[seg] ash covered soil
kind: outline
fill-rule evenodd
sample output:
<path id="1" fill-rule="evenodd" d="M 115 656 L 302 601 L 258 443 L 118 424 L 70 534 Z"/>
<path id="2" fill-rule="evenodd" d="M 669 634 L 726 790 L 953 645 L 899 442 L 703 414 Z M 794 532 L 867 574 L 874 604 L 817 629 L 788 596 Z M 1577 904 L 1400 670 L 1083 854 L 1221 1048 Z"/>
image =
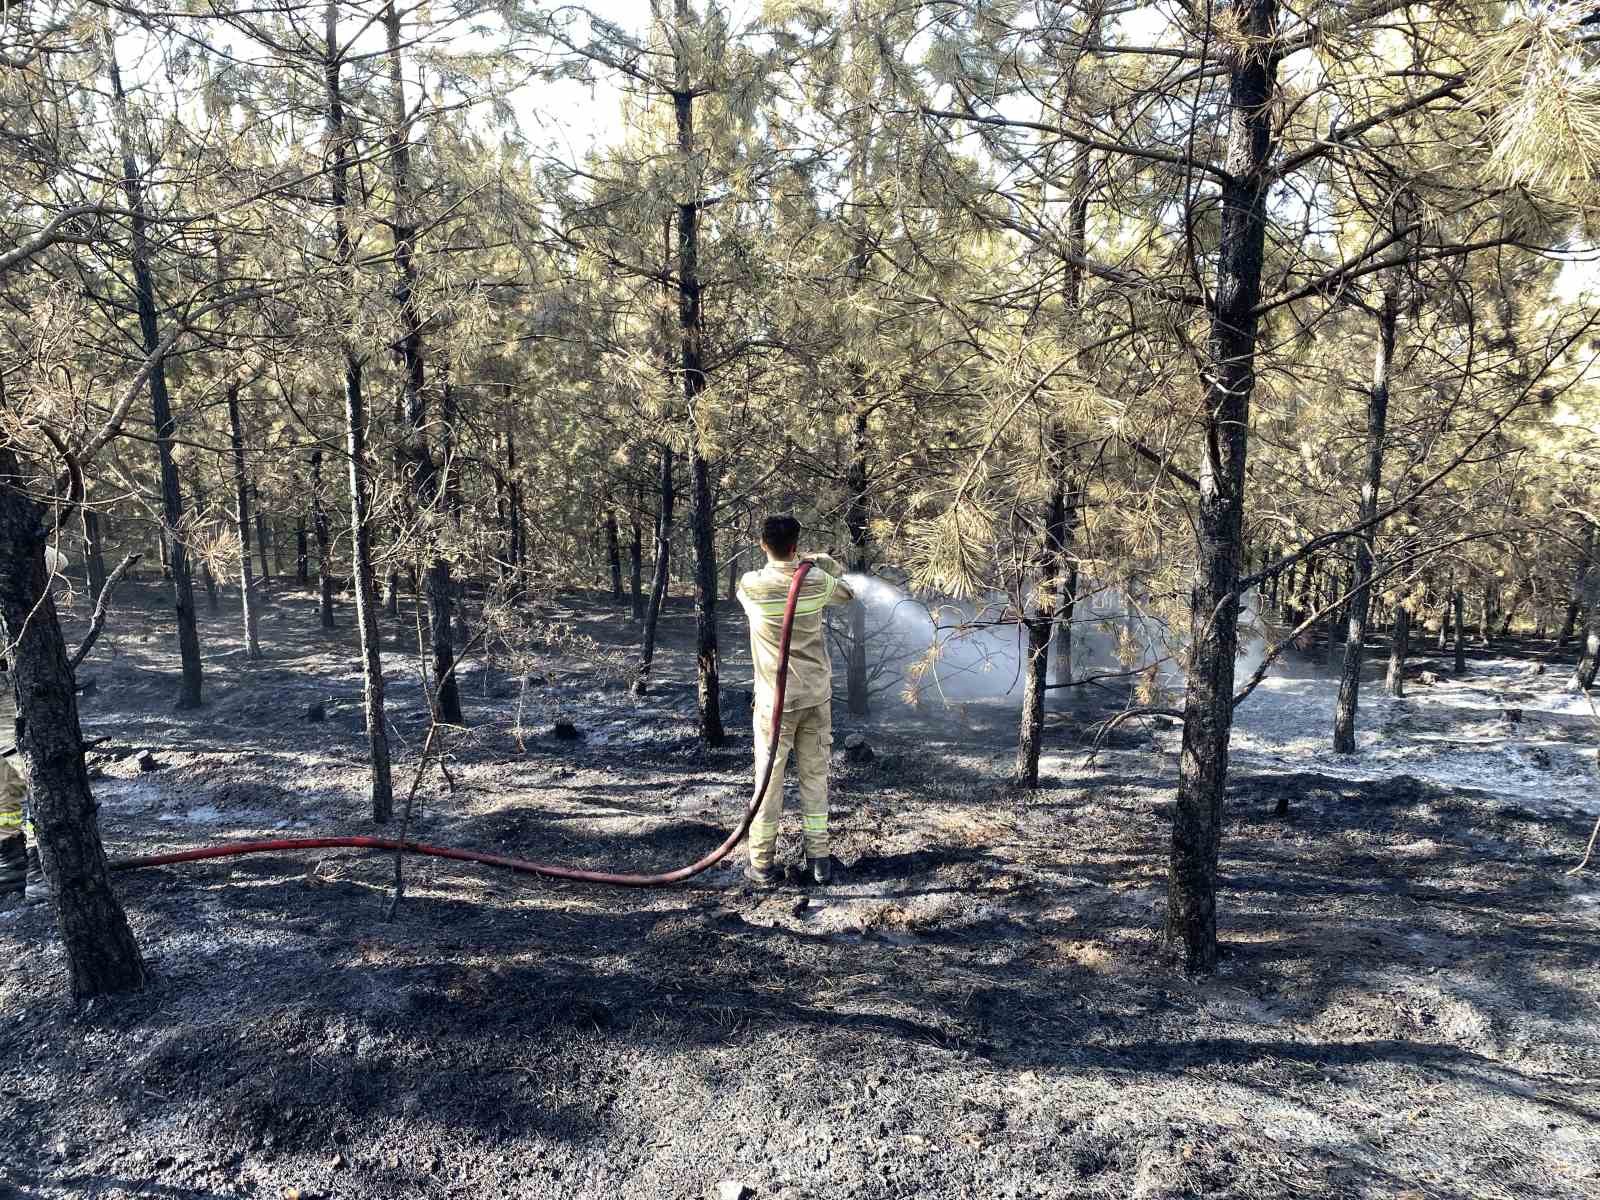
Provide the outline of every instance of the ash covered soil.
<path id="1" fill-rule="evenodd" d="M 1270 681 L 1242 709 L 1222 850 L 1222 969 L 1192 980 L 1162 963 L 1158 938 L 1178 730 L 1129 727 L 1086 765 L 1087 707 L 1052 713 L 1043 789 L 1026 797 L 1007 788 L 1012 716 L 980 704 L 950 715 L 836 722 L 837 744 L 859 727 L 877 752 L 870 764 L 834 757 L 836 886 L 752 892 L 727 865 L 681 888 L 640 893 L 559 885 L 432 859 L 406 861 L 407 897 L 387 922 L 393 859 L 344 850 L 223 860 L 116 877 L 154 978 L 143 994 L 72 1008 L 49 912 L 13 906 L 0 918 L 0 1197 L 699 1197 L 713 1193 L 767 1197 L 1595 1197 L 1600 1187 L 1600 877 L 1572 876 L 1595 804 L 1594 721 L 1534 659 L 1477 656 L 1463 678 L 1364 705 L 1361 755 L 1339 761 L 1325 750 L 1334 685 L 1303 664 Z M 746 648 L 736 610 L 724 624 L 729 747 L 705 754 L 694 743 L 690 610 L 672 602 L 654 694 L 633 700 L 615 667 L 636 637 L 625 615 L 591 598 L 569 598 L 571 639 L 540 655 L 525 695 L 508 663 L 464 664 L 467 728 L 446 737 L 453 792 L 434 768 L 421 783 L 415 836 L 542 859 L 639 871 L 687 861 L 716 843 L 740 812 L 751 773 Z M 281 592 L 263 617 L 264 663 L 242 661 L 235 608 L 204 620 L 208 707 L 175 714 L 173 630 L 160 592 L 130 587 L 81 677 L 97 682 L 83 709 L 109 853 L 146 853 L 277 834 L 371 833 L 351 612 L 325 635 L 308 596 Z M 386 657 L 400 797 L 410 785 L 426 726 L 414 647 Z M 584 731 L 577 742 L 550 736 L 558 718 Z"/>

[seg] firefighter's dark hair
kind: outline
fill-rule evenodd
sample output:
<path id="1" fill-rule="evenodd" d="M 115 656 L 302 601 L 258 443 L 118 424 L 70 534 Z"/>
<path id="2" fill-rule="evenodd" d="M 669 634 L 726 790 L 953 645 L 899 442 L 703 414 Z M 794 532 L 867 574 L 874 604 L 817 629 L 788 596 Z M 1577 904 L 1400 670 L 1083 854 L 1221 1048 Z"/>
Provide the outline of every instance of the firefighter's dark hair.
<path id="1" fill-rule="evenodd" d="M 762 545 L 776 557 L 787 558 L 794 553 L 798 545 L 801 528 L 799 521 L 791 515 L 774 515 L 767 517 L 762 526 L 761 537 Z"/>

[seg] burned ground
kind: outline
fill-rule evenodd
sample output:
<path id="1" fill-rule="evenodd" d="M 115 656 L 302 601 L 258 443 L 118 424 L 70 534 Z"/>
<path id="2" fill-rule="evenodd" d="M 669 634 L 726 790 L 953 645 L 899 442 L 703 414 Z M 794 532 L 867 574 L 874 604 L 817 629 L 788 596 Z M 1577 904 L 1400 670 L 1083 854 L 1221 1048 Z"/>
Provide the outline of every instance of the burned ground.
<path id="1" fill-rule="evenodd" d="M 1230 791 L 1222 861 L 1224 966 L 1213 979 L 1185 979 L 1158 955 L 1176 732 L 1133 730 L 1086 764 L 1081 709 L 1053 714 L 1043 789 L 1023 796 L 1005 786 L 1006 722 L 989 710 L 867 723 L 873 763 L 836 762 L 835 850 L 845 869 L 834 888 L 752 893 L 726 865 L 680 889 L 636 893 L 532 882 L 440 860 L 409 860 L 398 918 L 385 922 L 393 860 L 351 851 L 229 860 L 119 875 L 119 886 L 155 976 L 143 994 L 73 1010 L 46 912 L 0 912 L 0 1194 L 36 1197 L 393 1196 L 701 1196 L 722 1179 L 745 1183 L 756 1196 L 1589 1197 L 1600 1184 L 1600 889 L 1594 875 L 1568 877 L 1589 829 L 1578 804 L 1540 802 L 1540 788 L 1453 787 L 1434 769 L 1407 772 L 1406 741 L 1461 727 L 1464 692 L 1440 687 L 1367 712 L 1369 777 L 1244 736 Z M 173 713 L 169 633 L 156 591 L 132 591 L 84 673 L 100 685 L 85 702 L 86 735 L 109 737 L 95 758 L 106 839 L 117 855 L 283 832 L 365 832 L 359 687 L 349 628 L 322 635 L 308 598 L 280 594 L 264 622 L 265 664 L 242 664 L 232 612 L 207 626 L 209 707 Z M 692 738 L 691 614 L 672 606 L 656 694 L 635 701 L 598 654 L 550 653 L 525 697 L 526 737 L 512 731 L 520 687 L 503 671 L 470 662 L 463 690 L 471 729 L 449 737 L 453 792 L 429 772 L 414 827 L 421 838 L 586 865 L 641 869 L 681 863 L 711 847 L 739 812 L 749 771 L 748 715 L 729 653 L 730 747 L 704 753 Z M 425 724 L 414 660 L 389 658 L 400 793 L 409 784 Z M 574 608 L 573 626 L 605 647 L 629 643 L 628 621 L 592 603 Z M 1511 670 L 1528 696 L 1556 695 L 1560 679 L 1475 661 L 1464 686 Z M 1581 729 L 1529 707 L 1517 736 L 1581 740 Z M 1546 761 L 1552 796 L 1577 795 L 1561 761 Z M 576 724 L 580 740 L 549 736 L 556 718 Z M 723 646 L 743 648 L 732 620 Z"/>

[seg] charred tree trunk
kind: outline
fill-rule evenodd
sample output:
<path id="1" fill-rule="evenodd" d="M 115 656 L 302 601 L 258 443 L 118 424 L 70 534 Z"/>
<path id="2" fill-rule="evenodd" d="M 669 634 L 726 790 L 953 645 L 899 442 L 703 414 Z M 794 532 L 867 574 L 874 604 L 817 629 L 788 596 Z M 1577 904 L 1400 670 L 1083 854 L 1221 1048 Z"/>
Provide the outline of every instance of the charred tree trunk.
<path id="1" fill-rule="evenodd" d="M 1203 444 L 1197 512 L 1198 576 L 1191 600 L 1191 643 L 1179 783 L 1174 814 L 1165 937 L 1190 971 L 1211 972 L 1217 964 L 1216 890 L 1223 796 L 1226 782 L 1238 640 L 1238 587 L 1250 402 L 1253 390 L 1266 216 L 1265 212 L 1277 61 L 1273 46 L 1278 22 L 1278 0 L 1237 0 L 1231 9 L 1241 36 L 1229 70 L 1227 181 L 1221 185 L 1220 230 L 1206 379 Z"/>
<path id="2" fill-rule="evenodd" d="M 371 808 L 375 822 L 388 822 L 393 806 L 389 747 L 384 708 L 384 682 L 381 660 L 381 636 L 376 601 L 372 546 L 370 477 L 366 441 L 366 414 L 362 386 L 363 364 L 346 330 L 343 348 L 346 443 L 352 511 L 353 581 L 363 665 L 366 728 L 371 762 Z M 331 0 L 325 9 L 327 120 L 333 160 L 331 179 L 336 238 L 335 250 L 346 288 L 352 290 L 355 253 L 350 231 L 348 180 L 350 142 L 345 123 L 340 78 L 342 63 L 339 50 L 337 1 Z"/>
<path id="3" fill-rule="evenodd" d="M 1591 570 L 1587 575 L 1583 597 L 1587 617 L 1579 659 L 1575 670 L 1574 681 L 1578 687 L 1586 691 L 1593 686 L 1600 661 L 1600 570 Z"/>
<path id="4" fill-rule="evenodd" d="M 865 369 L 857 362 L 853 367 L 854 380 L 853 401 L 855 411 L 851 449 L 846 481 L 847 491 L 846 525 L 850 543 L 849 571 L 863 575 L 867 574 L 871 566 L 868 503 L 869 476 L 867 458 L 869 443 L 869 419 L 866 408 Z M 849 631 L 846 685 L 848 713 L 863 718 L 870 713 L 867 649 L 866 608 L 859 596 L 848 607 Z"/>
<path id="5" fill-rule="evenodd" d="M 688 454 L 691 491 L 691 534 L 693 546 L 696 624 L 697 699 L 700 738 L 708 747 L 720 747 L 726 740 L 720 709 L 720 662 L 717 625 L 718 581 L 714 532 L 715 510 L 710 468 L 701 447 L 701 397 L 707 385 L 703 355 L 703 318 L 698 260 L 699 189 L 697 180 L 686 184 L 690 191 L 678 205 L 678 305 L 682 379 L 688 429 Z M 695 147 L 693 91 L 688 82 L 688 63 L 680 51 L 676 60 L 677 84 L 674 99 L 678 150 L 686 170 L 693 170 Z M 676 0 L 674 12 L 679 29 L 686 30 L 690 20 L 688 0 Z"/>
<path id="6" fill-rule="evenodd" d="M 312 524 L 318 550 L 319 613 L 321 628 L 335 629 L 333 605 L 334 588 L 331 535 L 328 516 L 323 503 L 322 488 L 322 452 L 319 448 L 310 455 Z"/>
<path id="7" fill-rule="evenodd" d="M 1378 510 L 1384 456 L 1391 373 L 1397 334 L 1399 311 L 1399 277 L 1391 273 L 1382 295 L 1379 315 L 1379 335 L 1367 409 L 1367 455 L 1359 507 L 1359 521 L 1364 527 L 1355 539 L 1356 551 L 1344 657 L 1336 705 L 1333 739 L 1334 752 L 1351 755 L 1356 750 L 1356 722 L 1366 633 L 1371 606 L 1370 583 L 1373 572 L 1377 526 L 1370 523 Z"/>
<path id="8" fill-rule="evenodd" d="M 237 524 L 240 540 L 241 594 L 247 659 L 254 661 L 261 658 L 258 636 L 258 615 L 249 549 L 250 514 L 249 509 L 249 491 L 239 401 L 239 386 L 236 380 L 230 380 L 226 392 L 233 466 Z"/>
<path id="9" fill-rule="evenodd" d="M 1014 779 L 1019 786 L 1032 790 L 1038 788 L 1039 764 L 1044 722 L 1044 702 L 1048 684 L 1048 659 L 1055 622 L 1055 608 L 1061 589 L 1060 573 L 1065 552 L 1067 519 L 1065 430 L 1057 425 L 1048 448 L 1051 459 L 1050 473 L 1055 482 L 1045 519 L 1038 559 L 1038 578 L 1034 603 L 1023 621 L 1027 632 L 1027 654 L 1023 665 L 1024 693 Z"/>
<path id="10" fill-rule="evenodd" d="M 630 576 L 631 616 L 633 621 L 643 621 L 645 614 L 645 610 L 642 589 L 642 532 L 640 516 L 643 506 L 643 494 L 641 488 L 637 495 L 631 518 L 631 536 L 629 552 Z"/>
<path id="11" fill-rule="evenodd" d="M 1464 598 L 1461 588 L 1455 588 L 1452 595 L 1453 617 L 1453 646 L 1454 652 L 1453 673 L 1457 675 L 1463 674 L 1465 669 L 1465 647 L 1466 637 L 1464 619 Z"/>
<path id="12" fill-rule="evenodd" d="M 1565 650 L 1575 631 L 1583 608 L 1583 599 L 1586 594 L 1586 582 L 1595 569 L 1597 554 L 1597 540 L 1596 527 L 1592 524 L 1587 524 L 1583 549 L 1576 567 L 1572 597 L 1567 607 L 1561 631 L 1555 648 L 1558 653 Z"/>
<path id="13" fill-rule="evenodd" d="M 670 448 L 662 447 L 660 454 L 660 508 L 656 522 L 655 560 L 652 586 L 644 618 L 643 641 L 640 663 L 632 687 L 634 695 L 644 695 L 648 690 L 657 634 L 657 628 L 668 585 L 672 513 L 674 497 L 673 486 L 673 454 Z"/>
<path id="14" fill-rule="evenodd" d="M 272 572 L 268 557 L 270 534 L 269 525 L 260 501 L 259 484 L 251 483 L 251 492 L 257 551 L 261 566 L 261 583 L 264 590 L 271 585 Z"/>
<path id="15" fill-rule="evenodd" d="M 510 558 L 514 579 L 520 581 L 525 560 L 524 522 L 521 484 L 518 472 L 514 430 L 508 427 L 506 442 L 506 467 L 510 544 Z"/>
<path id="16" fill-rule="evenodd" d="M 424 541 L 435 720 L 457 726 L 464 723 L 456 670 L 451 612 L 454 599 L 450 563 L 439 547 L 440 522 L 448 498 L 428 441 L 425 360 L 421 316 L 414 300 L 417 282 L 416 247 L 417 230 L 412 193 L 409 123 L 402 78 L 400 17 L 393 0 L 385 6 L 391 114 L 390 161 L 395 201 L 393 226 L 397 280 L 395 295 L 402 328 L 397 350 L 403 382 L 404 414 L 409 439 L 406 448 L 406 478 Z"/>
<path id="17" fill-rule="evenodd" d="M 299 587 L 309 587 L 309 542 L 306 518 L 303 513 L 296 517 L 296 579 Z"/>
<path id="18" fill-rule="evenodd" d="M 0 731 L 0 737 L 19 746 L 18 765 L 26 780 L 44 870 L 50 882 L 72 995 L 80 1000 L 140 988 L 146 979 L 144 965 L 124 912 L 110 883 L 98 826 L 97 806 L 89 787 L 73 677 L 49 585 L 44 508 L 29 497 L 18 456 L 9 444 L 0 443 L 0 631 L 8 648 L 18 714 L 15 729 Z"/>
<path id="19" fill-rule="evenodd" d="M 1402 698 L 1405 693 L 1405 662 L 1409 649 L 1410 613 L 1403 601 L 1396 604 L 1390 643 L 1390 653 L 1385 686 L 1389 695 Z"/>
<path id="20" fill-rule="evenodd" d="M 191 575 L 183 531 L 183 509 L 178 472 L 173 453 L 176 425 L 170 405 L 164 358 L 157 358 L 148 378 L 160 471 L 162 500 L 164 561 L 173 581 L 181 668 L 181 683 L 176 706 L 182 710 L 202 705 L 203 677 Z M 129 205 L 135 295 L 144 352 L 154 357 L 161 341 L 148 235 L 148 221 L 142 183 L 136 163 L 124 92 L 110 29 L 106 30 L 105 43 L 117 121 L 123 174 L 122 187 Z"/>
<path id="21" fill-rule="evenodd" d="M 614 508 L 608 507 L 606 514 L 605 525 L 607 552 L 611 578 L 612 596 L 614 603 L 621 604 L 624 600 L 623 579 L 619 530 Z"/>
<path id="22" fill-rule="evenodd" d="M 1038 582 L 1032 610 L 1023 618 L 1027 634 L 1027 655 L 1023 664 L 1024 691 L 1014 778 L 1018 784 L 1030 790 L 1037 789 L 1044 722 L 1044 703 L 1049 683 L 1049 658 L 1052 639 L 1060 636 L 1058 607 L 1063 589 L 1062 577 L 1073 507 L 1069 500 L 1070 452 L 1066 427 L 1058 421 L 1053 422 L 1044 450 L 1048 456 L 1047 474 L 1053 485 L 1045 512 L 1037 562 Z M 1065 268 L 1065 300 L 1072 314 L 1082 309 L 1083 273 L 1080 265 L 1086 248 L 1088 199 L 1086 165 L 1081 158 L 1074 177 L 1068 256 Z"/>
<path id="23" fill-rule="evenodd" d="M 1068 499 L 1065 538 L 1067 549 L 1062 589 L 1055 620 L 1055 638 L 1052 653 L 1052 683 L 1056 686 L 1068 686 L 1072 685 L 1075 607 L 1079 575 L 1078 563 L 1071 551 L 1075 531 L 1079 494 L 1075 489 Z"/>
<path id="24" fill-rule="evenodd" d="M 85 546 L 85 561 L 86 579 L 89 595 L 93 597 L 99 597 L 105 586 L 107 575 L 104 558 L 104 546 L 100 516 L 85 503 L 79 508 Z"/>

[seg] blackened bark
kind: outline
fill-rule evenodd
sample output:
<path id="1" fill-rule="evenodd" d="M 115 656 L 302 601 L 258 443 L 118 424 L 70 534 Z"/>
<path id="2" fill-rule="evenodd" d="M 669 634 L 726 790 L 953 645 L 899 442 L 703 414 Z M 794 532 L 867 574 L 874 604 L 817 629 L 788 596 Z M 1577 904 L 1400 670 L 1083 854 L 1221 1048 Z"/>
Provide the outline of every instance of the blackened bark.
<path id="1" fill-rule="evenodd" d="M 632 687 L 634 695 L 644 695 L 648 689 L 660 614 L 665 598 L 668 584 L 672 513 L 674 499 L 673 482 L 673 451 L 664 446 L 660 453 L 660 507 L 656 521 L 655 560 L 652 586 L 644 618 L 643 641 L 640 661 Z"/>
<path id="2" fill-rule="evenodd" d="M 606 513 L 605 526 L 608 558 L 610 569 L 613 602 L 620 604 L 625 598 L 623 588 L 619 528 L 614 509 L 608 506 Z"/>
<path id="3" fill-rule="evenodd" d="M 426 365 L 421 319 L 415 297 L 418 275 L 416 260 L 417 227 L 414 208 L 408 118 L 402 76 L 400 17 L 392 0 L 385 8 L 390 94 L 390 163 L 394 194 L 393 228 L 397 277 L 395 293 L 401 328 L 397 349 L 403 383 L 403 410 L 408 434 L 405 474 L 424 544 L 435 720 L 457 726 L 464 723 L 455 664 L 452 606 L 454 601 L 450 562 L 440 549 L 440 521 L 449 498 L 429 444 L 427 426 Z"/>
<path id="4" fill-rule="evenodd" d="M 48 582 L 44 509 L 29 497 L 14 448 L 0 444 L 0 629 L 9 652 L 18 715 L 15 730 L 19 767 L 26 778 L 43 867 L 52 884 L 52 895 L 73 997 L 83 999 L 141 988 L 146 969 L 125 915 L 110 883 L 98 826 L 97 806 L 89 787 L 73 677 Z"/>
<path id="5" fill-rule="evenodd" d="M 216 580 L 208 561 L 202 560 L 201 565 L 201 577 L 203 589 L 206 593 L 208 612 L 215 615 L 220 609 L 220 600 Z"/>
<path id="6" fill-rule="evenodd" d="M 508 481 L 508 499 L 510 523 L 511 559 L 514 574 L 519 576 L 525 565 L 526 553 L 522 489 L 517 463 L 514 433 L 508 432 L 506 447 L 506 470 Z"/>
<path id="7" fill-rule="evenodd" d="M 182 679 L 176 706 L 181 710 L 199 707 L 203 701 L 203 672 L 197 628 L 191 572 L 182 530 L 183 509 L 179 477 L 173 451 L 177 426 L 171 410 L 164 359 L 158 356 L 148 378 L 160 470 L 165 558 L 173 583 Z M 143 188 L 134 153 L 131 128 L 110 28 L 105 31 L 105 44 L 117 122 L 123 175 L 122 186 L 130 209 L 131 255 L 135 294 L 143 347 L 147 355 L 156 356 L 161 340 Z"/>
<path id="8" fill-rule="evenodd" d="M 302 513 L 296 517 L 296 576 L 298 587 L 309 587 L 309 543 L 306 516 Z"/>
<path id="9" fill-rule="evenodd" d="M 104 558 L 104 546 L 100 516 L 85 503 L 79 508 L 85 546 L 85 569 L 89 595 L 96 597 L 101 595 L 105 586 L 107 574 Z"/>
<path id="10" fill-rule="evenodd" d="M 698 260 L 698 179 L 691 179 L 677 209 L 678 306 L 682 384 L 685 399 L 690 483 L 690 529 L 693 546 L 696 624 L 697 697 L 700 739 L 709 747 L 720 747 L 726 739 L 720 709 L 720 669 L 717 618 L 718 601 L 714 519 L 715 513 L 710 467 L 701 447 L 703 412 L 699 401 L 707 386 L 703 355 L 703 317 Z M 678 151 L 685 171 L 693 173 L 695 160 L 694 95 L 688 80 L 689 65 L 680 47 L 677 51 L 674 102 Z M 691 19 L 688 0 L 676 0 L 674 12 L 678 30 L 686 32 Z"/>
<path id="11" fill-rule="evenodd" d="M 257 604 L 249 550 L 250 515 L 249 510 L 249 489 L 239 404 L 239 386 L 236 380 L 230 380 L 226 390 L 234 480 L 237 527 L 240 538 L 241 593 L 247 660 L 258 660 L 261 656 L 259 645 Z"/>
<path id="12" fill-rule="evenodd" d="M 272 571 L 267 557 L 270 532 L 260 499 L 259 484 L 251 483 L 251 492 L 257 551 L 261 566 L 261 583 L 263 588 L 269 587 L 272 579 Z"/>
<path id="13" fill-rule="evenodd" d="M 332 555 L 332 541 L 328 516 L 323 503 L 322 488 L 322 473 L 323 452 L 318 448 L 310 455 L 312 524 L 318 550 L 319 600 L 319 615 L 321 627 L 325 629 L 335 629 L 333 606 L 334 585 Z"/>
<path id="14" fill-rule="evenodd" d="M 1595 524 L 1587 524 L 1584 545 L 1575 569 L 1573 593 L 1565 614 L 1562 629 L 1557 639 L 1556 652 L 1564 651 L 1577 627 L 1578 620 L 1582 612 L 1587 580 L 1596 568 L 1596 559 L 1600 552 Z"/>
<path id="15" fill-rule="evenodd" d="M 850 545 L 849 571 L 864 575 L 870 570 L 871 563 L 868 506 L 870 479 L 867 460 L 869 448 L 869 419 L 866 410 L 865 370 L 859 362 L 852 365 L 852 402 L 855 410 L 846 480 L 847 493 L 846 524 Z M 848 605 L 849 632 L 846 686 L 848 712 L 854 716 L 868 716 L 870 711 L 867 653 L 866 607 L 858 597 Z"/>
<path id="16" fill-rule="evenodd" d="M 362 386 L 363 366 L 346 329 L 343 346 L 347 460 L 352 511 L 353 581 L 363 665 L 366 728 L 371 762 L 371 809 L 376 823 L 389 821 L 393 806 L 390 755 L 384 708 L 384 683 L 381 660 L 381 638 L 376 601 L 372 546 L 370 478 L 366 442 L 366 414 Z M 335 254 L 342 273 L 347 294 L 353 293 L 354 247 L 351 239 L 348 183 L 350 136 L 345 125 L 340 78 L 342 63 L 339 49 L 337 0 L 330 0 L 325 11 L 327 121 L 333 161 L 331 184 L 335 224 Z"/>
<path id="17" fill-rule="evenodd" d="M 454 524 L 459 528 L 463 517 L 463 500 L 461 471 L 457 451 L 458 408 L 457 395 L 450 376 L 448 359 L 440 363 L 441 393 L 440 424 L 441 434 L 441 460 L 440 469 L 444 477 L 444 504 Z"/>
<path id="18" fill-rule="evenodd" d="M 1027 655 L 1023 664 L 1024 689 L 1015 774 L 1016 783 L 1031 790 L 1037 788 L 1044 721 L 1044 703 L 1049 681 L 1049 654 L 1061 618 L 1058 610 L 1063 590 L 1062 574 L 1075 504 L 1069 496 L 1072 467 L 1066 425 L 1054 419 L 1045 447 L 1047 458 L 1046 476 L 1052 483 L 1037 560 L 1038 572 L 1037 590 L 1031 610 L 1023 617 L 1027 633 Z M 1065 300 L 1069 313 L 1078 314 L 1083 302 L 1083 275 L 1081 264 L 1086 248 L 1088 199 L 1087 172 L 1080 159 L 1071 210 L 1068 257 L 1065 267 Z M 1070 631 L 1066 654 L 1070 663 Z"/>
<path id="19" fill-rule="evenodd" d="M 1055 622 L 1055 608 L 1061 592 L 1060 572 L 1065 553 L 1067 518 L 1065 430 L 1058 424 L 1047 450 L 1050 456 L 1049 475 L 1054 481 L 1038 555 L 1036 593 L 1024 619 L 1027 636 L 1027 651 L 1023 666 L 1024 692 L 1014 778 L 1018 786 L 1037 789 L 1044 720 L 1044 702 L 1048 685 L 1048 659 Z"/>
<path id="20" fill-rule="evenodd" d="M 1385 685 L 1387 693 L 1395 697 L 1403 697 L 1405 693 L 1405 681 L 1404 676 L 1405 662 L 1409 649 L 1410 613 L 1404 602 L 1397 603 L 1391 632 L 1390 653 Z"/>
<path id="21" fill-rule="evenodd" d="M 1452 595 L 1453 617 L 1453 646 L 1454 650 L 1453 673 L 1457 675 L 1463 674 L 1465 669 L 1465 648 L 1466 636 L 1465 629 L 1464 598 L 1461 588 L 1455 588 Z"/>
<path id="22" fill-rule="evenodd" d="M 1370 586 L 1374 563 L 1374 548 L 1378 530 L 1373 518 L 1378 508 L 1384 456 L 1391 373 L 1396 341 L 1399 310 L 1399 277 L 1392 272 L 1383 291 L 1379 316 L 1379 335 L 1367 408 L 1367 454 L 1359 506 L 1359 522 L 1364 528 L 1355 536 L 1355 559 L 1343 665 L 1336 705 L 1333 739 L 1334 752 L 1351 755 L 1356 750 L 1356 722 L 1366 634 L 1371 605 Z"/>
<path id="23" fill-rule="evenodd" d="M 1600 570 L 1591 570 L 1587 575 L 1583 597 L 1587 617 L 1580 654 L 1574 677 L 1576 685 L 1586 691 L 1593 686 L 1600 663 Z"/>
<path id="24" fill-rule="evenodd" d="M 645 614 L 645 610 L 642 589 L 642 532 L 640 516 L 643 506 L 643 493 L 642 488 L 638 491 L 631 517 L 631 535 L 629 551 L 630 575 L 631 615 L 633 621 L 643 621 Z"/>
<path id="25" fill-rule="evenodd" d="M 1277 0 L 1236 0 L 1230 8 L 1240 34 L 1229 72 L 1227 180 L 1221 187 L 1220 234 L 1205 386 L 1204 443 L 1197 510 L 1198 576 L 1191 600 L 1191 641 L 1180 774 L 1174 815 L 1165 936 L 1188 970 L 1209 972 L 1217 966 L 1216 891 L 1222 803 L 1226 782 L 1238 637 L 1238 588 L 1250 400 L 1253 389 L 1266 216 L 1265 203 L 1272 130 L 1271 102 L 1276 74 Z"/>

